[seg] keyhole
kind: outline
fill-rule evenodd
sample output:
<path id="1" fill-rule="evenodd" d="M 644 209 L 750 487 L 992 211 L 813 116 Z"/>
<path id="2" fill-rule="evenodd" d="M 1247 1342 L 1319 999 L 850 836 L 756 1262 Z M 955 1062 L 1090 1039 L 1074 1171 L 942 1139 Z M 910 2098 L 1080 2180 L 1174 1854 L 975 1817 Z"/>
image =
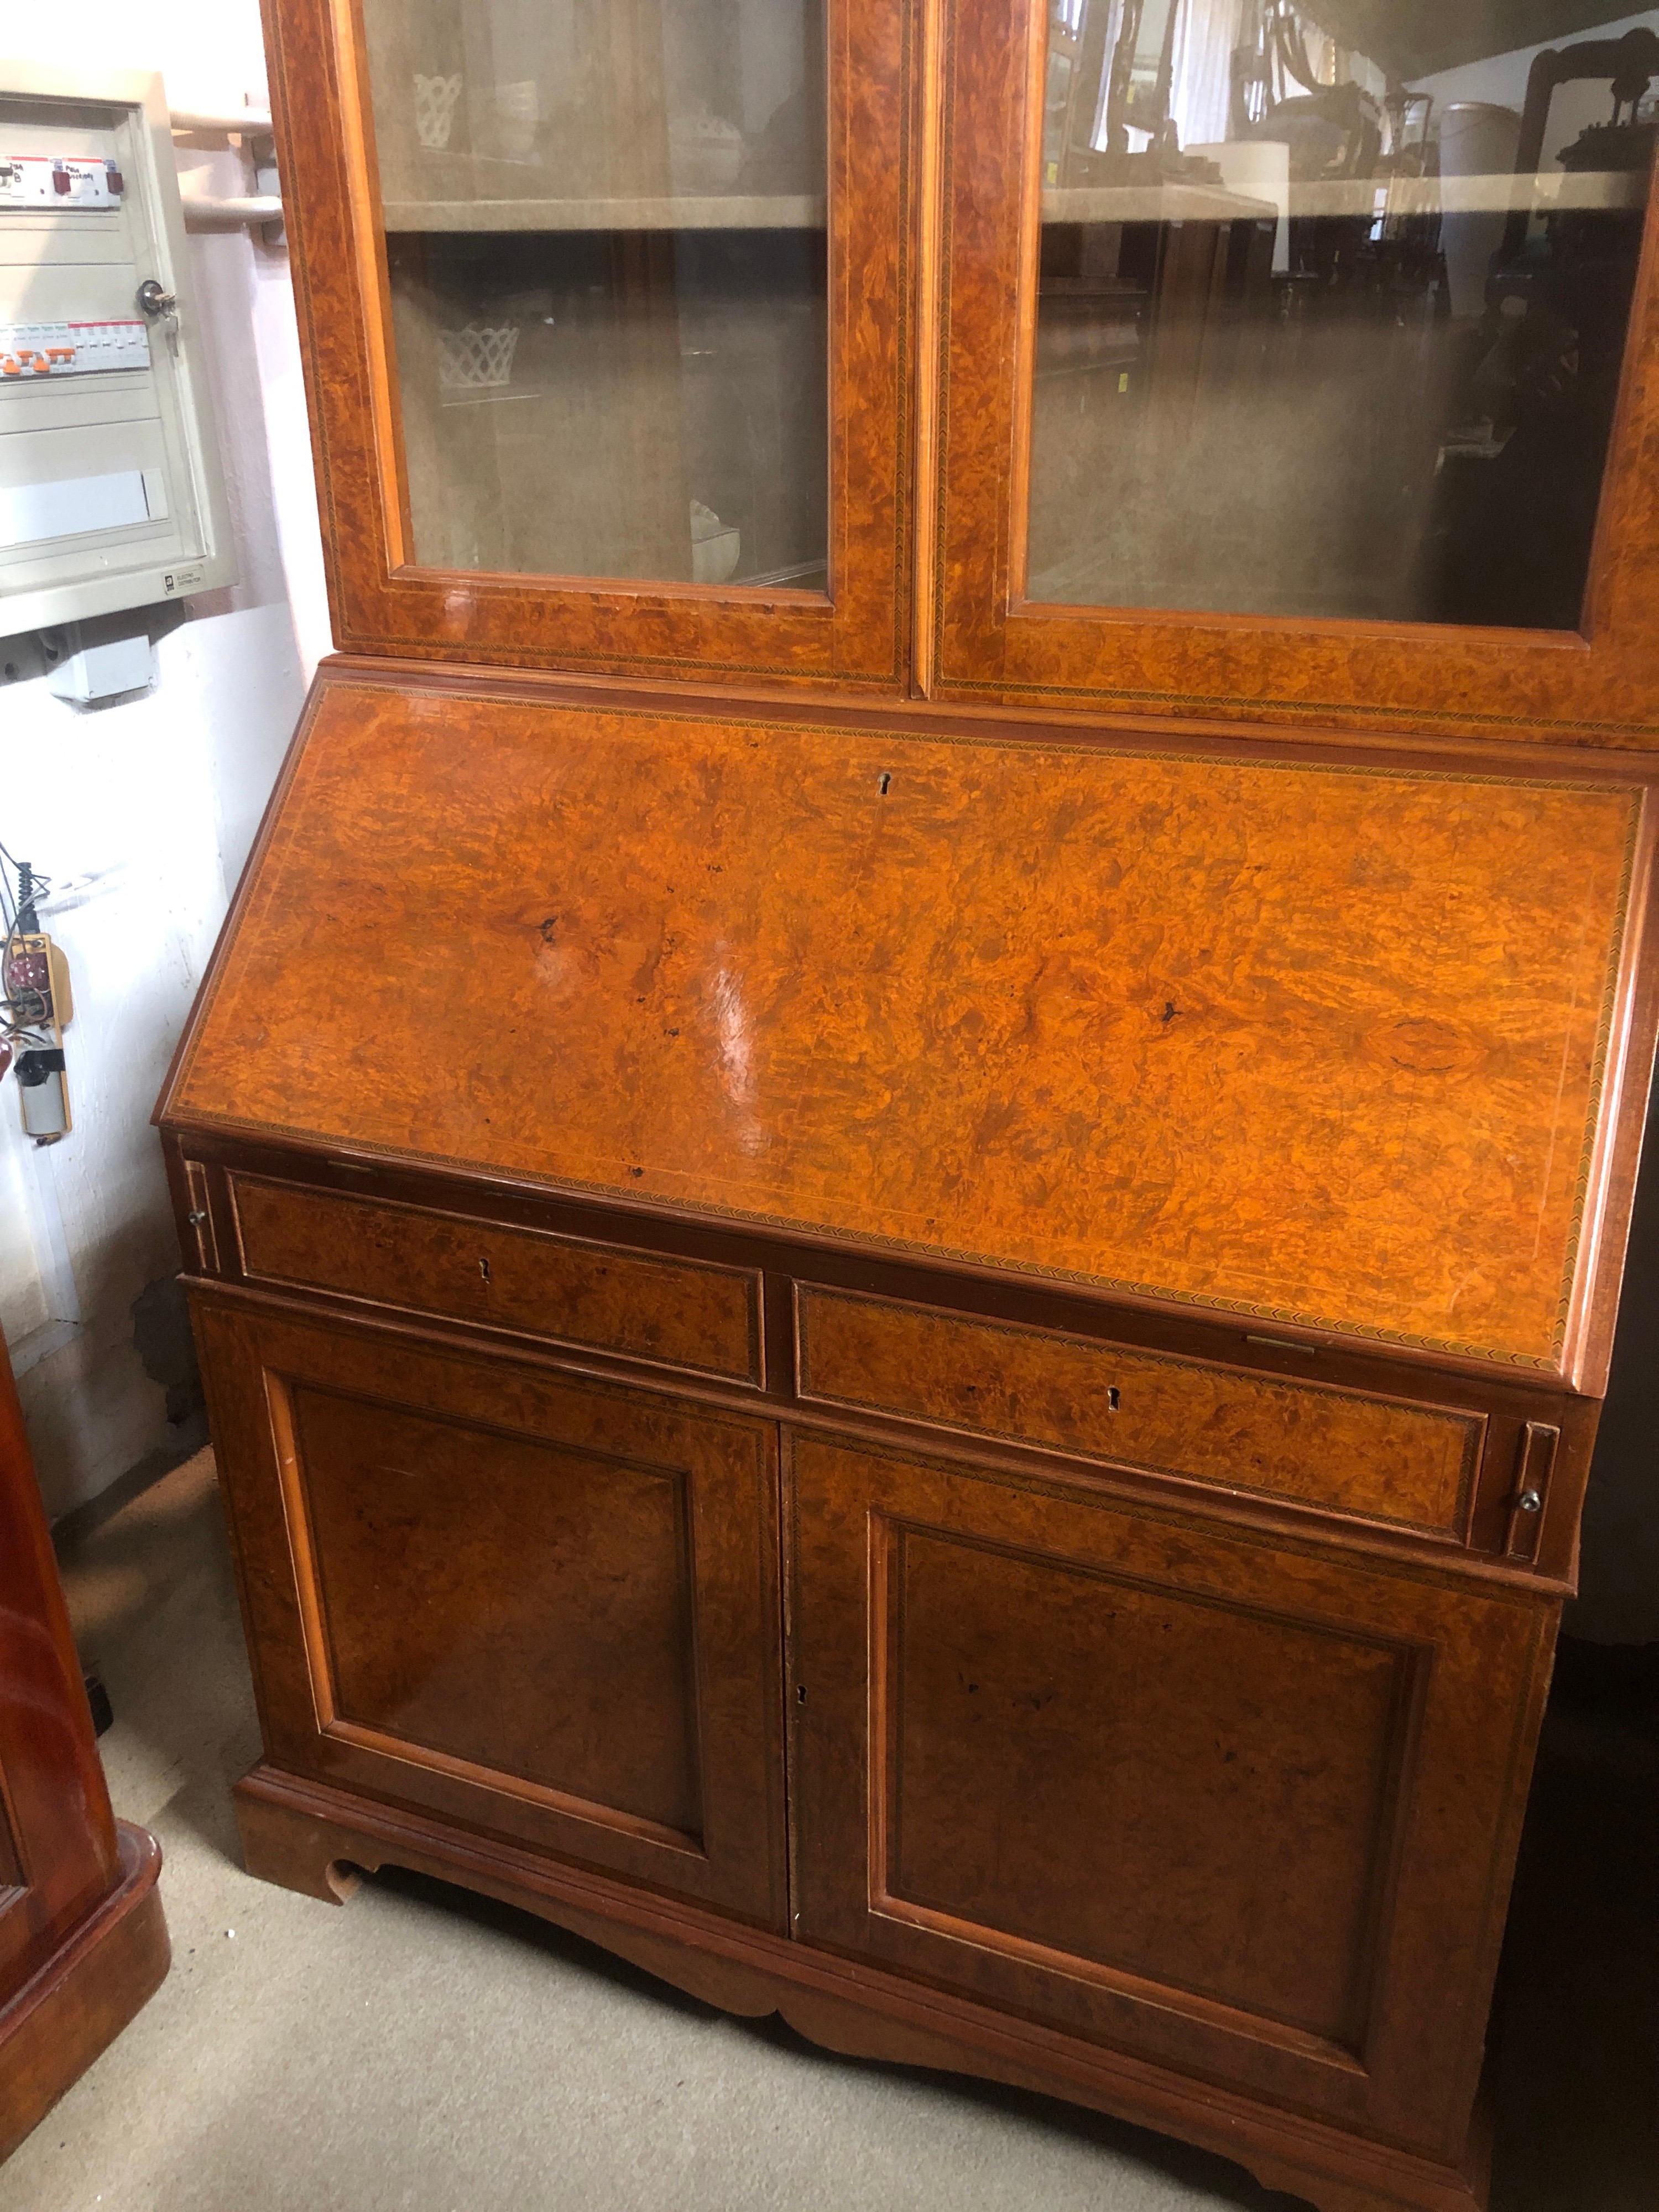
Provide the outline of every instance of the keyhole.
<path id="1" fill-rule="evenodd" d="M 890 772 L 883 772 L 878 778 L 878 788 L 881 795 L 887 795 L 890 790 L 891 781 Z"/>
<path id="2" fill-rule="evenodd" d="M 805 1685 L 798 1685 L 797 1691 L 797 1696 L 798 1703 L 804 1705 L 807 1700 L 807 1691 Z"/>
<path id="3" fill-rule="evenodd" d="M 1109 1410 L 1115 1412 L 1119 1409 L 1120 1401 L 1120 1393 L 1118 1386 L 1109 1386 L 1108 1395 Z"/>
<path id="4" fill-rule="evenodd" d="M 479 1270 L 483 1280 L 487 1286 L 491 1281 L 490 1264 L 487 1257 L 480 1257 L 478 1263 Z"/>

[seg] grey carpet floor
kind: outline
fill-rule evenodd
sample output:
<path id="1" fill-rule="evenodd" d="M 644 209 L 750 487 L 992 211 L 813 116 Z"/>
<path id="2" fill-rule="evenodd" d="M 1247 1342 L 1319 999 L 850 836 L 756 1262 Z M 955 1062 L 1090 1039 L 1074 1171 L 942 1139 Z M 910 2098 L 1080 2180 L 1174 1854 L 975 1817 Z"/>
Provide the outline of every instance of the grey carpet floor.
<path id="1" fill-rule="evenodd" d="M 64 1562 L 78 1639 L 109 1686 L 118 1719 L 101 1743 L 117 1810 L 158 1835 L 175 1965 L 159 1995 L 0 2172 L 0 2212 L 1261 2212 L 1290 2206 L 1231 2166 L 1162 2138 L 1018 2093 L 829 2057 L 780 2027 L 732 2021 L 542 1923 L 411 1876 L 373 1881 L 342 1911 L 252 1881 L 240 1866 L 228 1788 L 258 1753 L 257 1733 L 211 1458 L 204 1453 L 71 1541 Z M 1649 2081 L 1659 1980 L 1638 1932 L 1646 1777 L 1593 1821 L 1618 1820 L 1630 1863 L 1595 1885 L 1601 1944 L 1616 1948 L 1631 1993 L 1609 2012 L 1609 1970 L 1546 1905 L 1606 1775 L 1592 1734 L 1570 1738 L 1561 1786 L 1522 1889 L 1540 1901 L 1504 1998 L 1516 2054 L 1499 2079 L 1500 2141 L 1493 2212 L 1652 2212 L 1659 2201 L 1659 2075 Z M 1634 1878 L 1638 1922 L 1607 1927 L 1614 1887 L 1626 1904 Z"/>

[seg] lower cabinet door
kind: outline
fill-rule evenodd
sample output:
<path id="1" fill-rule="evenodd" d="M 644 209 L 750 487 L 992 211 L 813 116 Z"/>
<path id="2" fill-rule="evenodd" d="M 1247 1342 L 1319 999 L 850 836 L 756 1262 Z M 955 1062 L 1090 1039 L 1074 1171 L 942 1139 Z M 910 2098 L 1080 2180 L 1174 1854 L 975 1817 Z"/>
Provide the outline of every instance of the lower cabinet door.
<path id="1" fill-rule="evenodd" d="M 1460 2154 L 1468 2124 L 1557 1607 L 1496 1583 L 1126 1507 L 1106 1494 L 799 1434 L 789 1440 L 792 1780 L 798 1936 L 851 1950 L 1080 2036 L 1439 2155 Z"/>
<path id="2" fill-rule="evenodd" d="M 198 1295 L 196 1315 L 221 1471 L 231 1509 L 269 1758 L 283 1768 L 419 1808 L 781 1927 L 786 1918 L 775 1427 L 637 1390 L 337 1323 L 257 1314 Z"/>

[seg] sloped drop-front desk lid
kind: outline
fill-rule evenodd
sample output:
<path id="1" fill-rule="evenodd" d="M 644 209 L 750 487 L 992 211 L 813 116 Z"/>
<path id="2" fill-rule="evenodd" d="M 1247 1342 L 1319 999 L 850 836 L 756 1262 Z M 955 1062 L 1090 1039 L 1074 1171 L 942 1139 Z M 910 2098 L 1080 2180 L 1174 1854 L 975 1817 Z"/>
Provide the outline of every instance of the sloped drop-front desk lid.
<path id="1" fill-rule="evenodd" d="M 406 687 L 337 673 L 320 683 L 281 799 L 197 1012 L 162 1110 L 172 1127 L 301 1139 L 980 1267 L 1582 1379 L 1592 1309 L 1602 1339 L 1619 1235 L 1595 1236 L 1630 1173 L 1643 989 L 1626 942 L 1647 865 L 1641 788 L 1628 781 L 1163 747 L 1073 737 L 924 734 L 549 703 L 503 690 Z"/>

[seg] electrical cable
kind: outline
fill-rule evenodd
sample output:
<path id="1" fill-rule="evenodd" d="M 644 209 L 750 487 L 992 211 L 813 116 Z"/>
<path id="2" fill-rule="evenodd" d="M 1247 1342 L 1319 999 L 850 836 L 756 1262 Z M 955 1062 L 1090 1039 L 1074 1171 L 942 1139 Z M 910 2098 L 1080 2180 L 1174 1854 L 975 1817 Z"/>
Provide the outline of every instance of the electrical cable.
<path id="1" fill-rule="evenodd" d="M 53 1043 L 50 1030 L 52 1011 L 49 974 L 44 981 L 29 975 L 24 965 L 40 957 L 24 952 L 22 939 L 38 933 L 38 905 L 50 895 L 50 879 L 36 872 L 30 863 L 20 862 L 0 842 L 0 922 L 4 933 L 0 945 L 0 1042 L 25 1049 L 48 1048 Z"/>

